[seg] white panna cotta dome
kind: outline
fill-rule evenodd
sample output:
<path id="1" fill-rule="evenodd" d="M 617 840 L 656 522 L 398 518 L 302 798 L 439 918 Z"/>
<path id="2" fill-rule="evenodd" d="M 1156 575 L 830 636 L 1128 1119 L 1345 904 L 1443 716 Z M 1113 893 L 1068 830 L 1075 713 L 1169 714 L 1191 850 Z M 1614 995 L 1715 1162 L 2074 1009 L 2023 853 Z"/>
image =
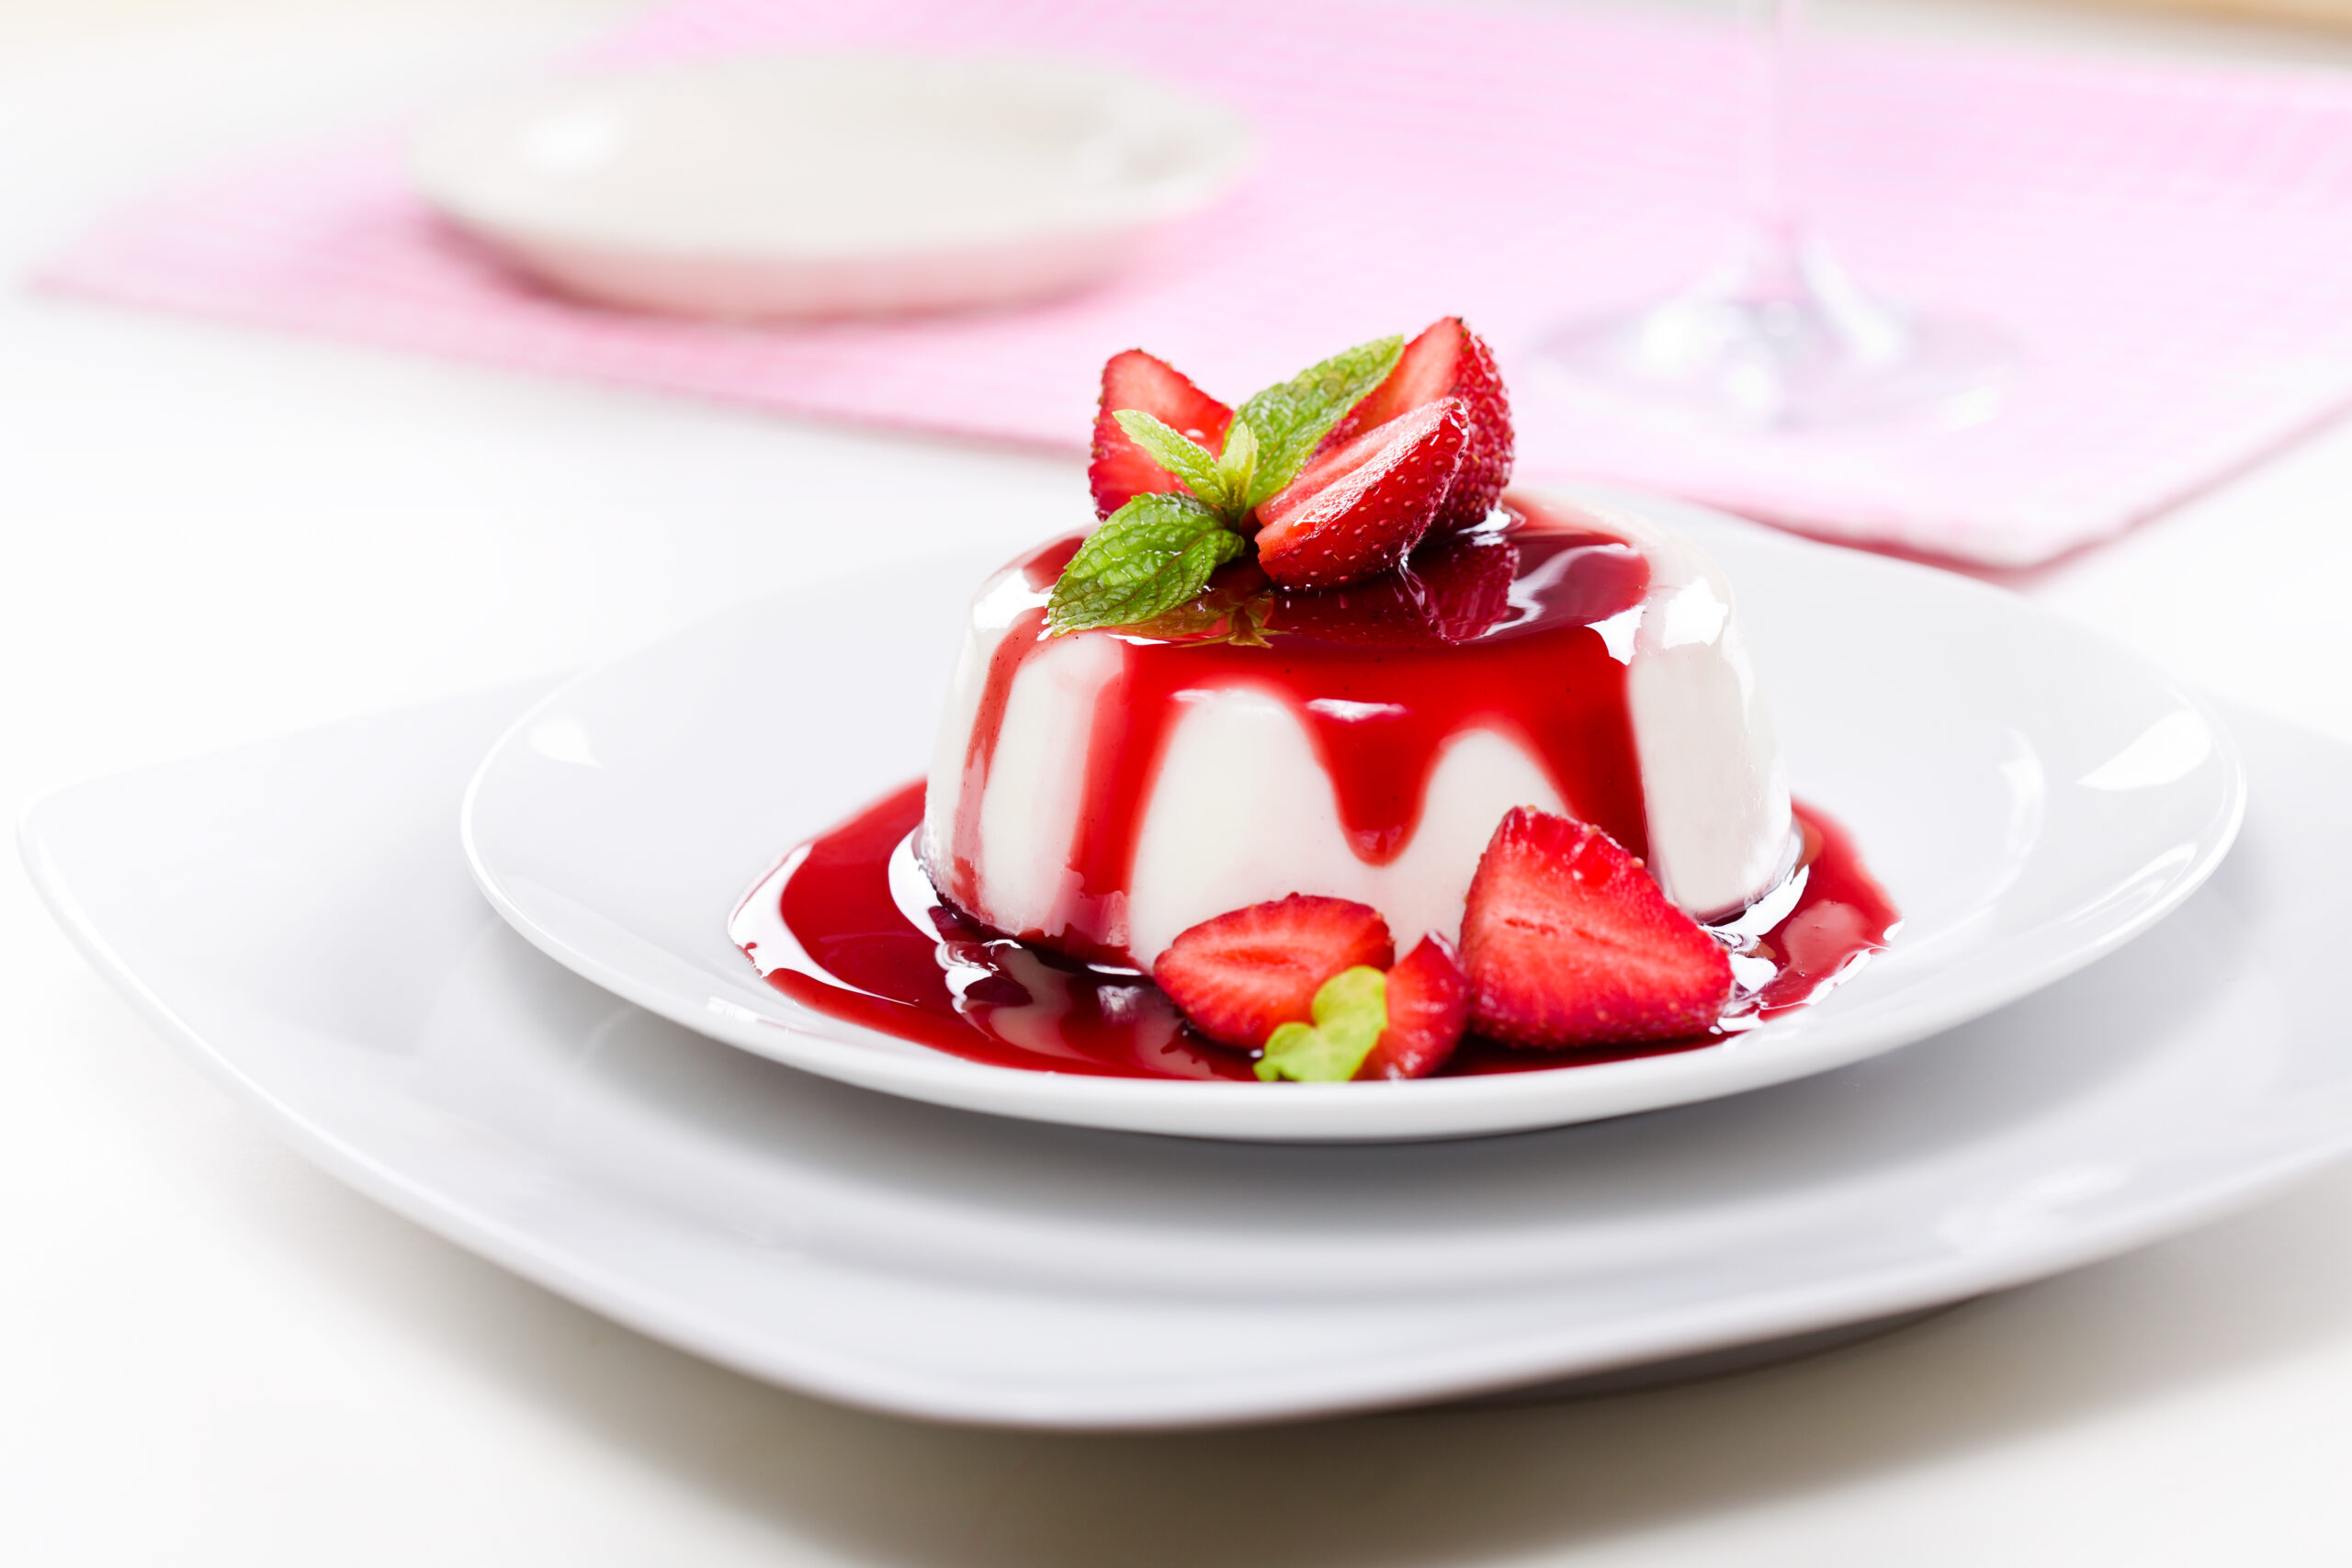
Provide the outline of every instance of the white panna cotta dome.
<path id="1" fill-rule="evenodd" d="M 930 773 L 920 855 L 940 893 L 986 925 L 1084 958 L 1148 968 L 1179 932 L 1216 914 L 1297 892 L 1351 898 L 1381 910 L 1403 950 L 1427 931 L 1457 936 L 1468 885 L 1487 840 L 1506 811 L 1521 805 L 1592 821 L 1644 857 L 1673 902 L 1703 919 L 1740 910 L 1786 876 L 1795 850 L 1789 792 L 1771 723 L 1722 571 L 1695 546 L 1636 513 L 1515 492 L 1510 527 L 1422 547 L 1402 574 L 1335 592 L 1294 595 L 1265 588 L 1245 566 L 1218 580 L 1201 614 L 1153 626 L 1045 637 L 1044 605 L 1072 540 L 1046 547 L 993 576 L 977 592 Z"/>

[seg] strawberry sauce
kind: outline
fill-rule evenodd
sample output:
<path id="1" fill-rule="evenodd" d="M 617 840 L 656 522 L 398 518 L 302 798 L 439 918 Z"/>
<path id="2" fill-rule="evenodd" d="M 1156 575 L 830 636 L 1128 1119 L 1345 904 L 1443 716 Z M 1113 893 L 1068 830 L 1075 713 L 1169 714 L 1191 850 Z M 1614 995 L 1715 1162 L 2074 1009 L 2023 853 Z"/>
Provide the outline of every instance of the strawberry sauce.
<path id="1" fill-rule="evenodd" d="M 1513 512 L 1506 524 L 1417 552 L 1408 570 L 1335 592 L 1294 592 L 1272 586 L 1248 562 L 1226 569 L 1200 599 L 1148 626 L 1101 634 L 1120 644 L 1120 670 L 1099 695 L 1081 797 L 1090 803 L 1069 860 L 1076 880 L 1066 930 L 1019 933 L 1085 957 L 1123 964 L 1134 959 L 1103 938 L 1132 877 L 1140 828 L 1186 694 L 1243 687 L 1276 694 L 1299 718 L 1330 782 L 1348 845 L 1363 863 L 1386 865 L 1412 842 L 1432 773 L 1448 741 L 1475 728 L 1511 738 L 1543 766 L 1570 814 L 1600 827 L 1638 857 L 1647 855 L 1647 822 L 1625 685 L 1633 619 L 1649 585 L 1649 566 L 1636 548 L 1614 537 Z M 1045 596 L 1080 542 L 1074 536 L 1045 547 L 1019 564 L 1035 602 L 1019 611 L 992 655 L 965 761 L 963 788 L 937 880 L 957 906 L 986 908 L 976 882 L 981 809 L 998 735 L 1020 670 L 1046 647 Z"/>
<path id="2" fill-rule="evenodd" d="M 912 840 L 922 820 L 924 786 L 914 782 L 794 852 L 744 899 L 729 932 L 778 990 L 820 1013 L 988 1065 L 1095 1076 L 1252 1080 L 1251 1055 L 1193 1036 L 1167 998 L 1143 975 L 1093 967 L 988 930 L 935 897 L 912 857 Z M 1571 1066 L 1702 1048 L 1823 995 L 1885 943 L 1900 918 L 1838 825 L 1802 804 L 1795 808 L 1805 843 L 1791 882 L 1718 932 L 1732 949 L 1740 989 L 1719 1027 L 1684 1041 L 1569 1052 L 1529 1050 L 1469 1037 L 1439 1077 Z"/>

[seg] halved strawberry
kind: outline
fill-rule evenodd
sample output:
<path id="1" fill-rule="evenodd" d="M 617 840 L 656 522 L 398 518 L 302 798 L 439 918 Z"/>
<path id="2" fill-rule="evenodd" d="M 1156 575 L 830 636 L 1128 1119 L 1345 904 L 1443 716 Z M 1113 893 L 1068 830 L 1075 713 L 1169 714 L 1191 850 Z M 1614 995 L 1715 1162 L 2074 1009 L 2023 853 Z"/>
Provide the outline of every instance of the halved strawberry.
<path id="1" fill-rule="evenodd" d="M 1179 491 L 1182 483 L 1127 436 L 1113 415 L 1123 409 L 1148 412 L 1216 454 L 1221 454 L 1234 411 L 1206 394 L 1163 360 L 1136 348 L 1114 355 L 1104 366 L 1098 415 L 1094 428 L 1089 475 L 1098 515 L 1107 517 L 1136 494 Z"/>
<path id="2" fill-rule="evenodd" d="M 1369 906 L 1333 897 L 1295 894 L 1211 918 L 1182 932 L 1155 963 L 1154 978 L 1201 1033 L 1224 1043 L 1256 1050 L 1281 1023 L 1310 1021 L 1312 998 L 1324 983 L 1346 969 L 1363 964 L 1385 969 L 1394 961 L 1393 942 L 1384 919 Z"/>
<path id="3" fill-rule="evenodd" d="M 1421 1077 L 1435 1072 L 1450 1058 L 1466 1028 L 1471 988 L 1452 945 L 1441 936 L 1430 934 L 1387 973 L 1385 987 L 1388 1025 L 1353 1076 L 1359 1079 Z"/>
<path id="4" fill-rule="evenodd" d="M 1446 398 L 1463 402 L 1468 432 L 1465 457 L 1433 528 L 1446 530 L 1476 526 L 1493 510 L 1509 481 L 1514 462 L 1515 438 L 1508 395 L 1488 346 L 1456 316 L 1434 322 L 1406 347 L 1394 371 L 1336 425 L 1318 451 L 1332 451 L 1414 409 Z"/>
<path id="5" fill-rule="evenodd" d="M 1291 484 L 1257 508 L 1259 563 L 1275 582 L 1293 588 L 1335 587 L 1384 572 L 1396 566 L 1430 527 L 1461 465 L 1467 432 L 1461 403 L 1450 400 L 1416 408 L 1307 465 Z"/>
<path id="6" fill-rule="evenodd" d="M 1731 991 L 1732 973 L 1724 948 L 1669 901 L 1641 863 L 1600 829 L 1566 818 L 1517 807 L 1507 814 L 1484 852 L 1467 896 L 1462 954 L 1473 987 L 1472 1027 L 1511 1044 L 1550 1047 L 1668 1039 L 1698 1033 L 1714 1024 Z"/>

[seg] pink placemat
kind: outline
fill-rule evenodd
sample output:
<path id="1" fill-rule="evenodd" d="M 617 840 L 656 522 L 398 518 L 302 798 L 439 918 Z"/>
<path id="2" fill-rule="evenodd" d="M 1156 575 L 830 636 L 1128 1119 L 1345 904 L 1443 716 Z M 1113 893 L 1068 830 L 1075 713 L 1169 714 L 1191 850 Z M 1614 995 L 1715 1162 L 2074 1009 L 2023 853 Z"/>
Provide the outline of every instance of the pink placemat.
<path id="1" fill-rule="evenodd" d="M 1815 210 L 1852 269 L 1882 288 L 1999 325 L 2025 351 L 2025 370 L 1997 415 L 1976 425 L 1770 436 L 1704 435 L 1568 408 L 1544 396 L 1527 352 L 1555 322 L 1678 288 L 1721 254 L 1733 201 L 1739 54 L 1723 31 L 1611 17 L 1421 9 L 1351 0 L 1168 0 L 1146 8 L 1062 0 L 689 0 L 649 16 L 586 57 L 597 66 L 759 47 L 865 43 L 1050 51 L 1148 69 L 1219 96 L 1253 117 L 1266 151 L 1250 182 L 1112 286 L 1044 309 L 898 323 L 752 330 L 637 319 L 562 303 L 502 274 L 435 223 L 405 191 L 396 134 L 271 156 L 216 175 L 108 221 L 45 275 L 50 285 L 88 296 L 825 416 L 1070 446 L 1084 442 L 1100 361 L 1131 344 L 1151 346 L 1233 400 L 1344 344 L 1460 311 L 1493 341 L 1519 393 L 1522 476 L 1580 475 L 1663 490 L 1843 539 L 1996 565 L 2028 565 L 2107 536 L 2220 479 L 2352 402 L 2352 87 L 2324 75 L 2098 63 L 1883 46 L 1821 45 L 1814 54 Z"/>

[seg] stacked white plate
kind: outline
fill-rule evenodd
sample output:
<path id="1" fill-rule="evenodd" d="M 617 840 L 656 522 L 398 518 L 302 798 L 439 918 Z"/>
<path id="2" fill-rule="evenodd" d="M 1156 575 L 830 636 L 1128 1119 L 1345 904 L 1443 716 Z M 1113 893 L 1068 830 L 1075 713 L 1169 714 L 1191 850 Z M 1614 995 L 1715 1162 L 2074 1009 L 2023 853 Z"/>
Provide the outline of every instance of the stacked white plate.
<path id="1" fill-rule="evenodd" d="M 892 585 L 903 619 L 878 629 L 834 607 L 877 601 L 835 589 L 742 611 L 547 694 L 510 690 L 74 788 L 34 807 L 23 840 L 39 885 L 97 966 L 328 1169 L 458 1242 L 644 1331 L 763 1377 L 839 1399 L 924 1416 L 1012 1424 L 1136 1427 L 1265 1419 L 1468 1395 L 1836 1331 L 2015 1283 L 2135 1246 L 2269 1192 L 2352 1145 L 2352 1028 L 2312 976 L 2329 974 L 2352 752 L 2267 720 L 2213 709 L 2116 649 L 1970 581 L 1656 506 L 1701 536 L 1736 583 L 1802 795 L 1848 823 L 1907 917 L 1895 946 L 1819 1007 L 1711 1050 L 1609 1066 L 1402 1085 L 1277 1086 L 1092 1079 L 983 1067 L 797 1011 L 728 945 L 727 912 L 779 851 L 921 770 L 975 561 Z"/>

